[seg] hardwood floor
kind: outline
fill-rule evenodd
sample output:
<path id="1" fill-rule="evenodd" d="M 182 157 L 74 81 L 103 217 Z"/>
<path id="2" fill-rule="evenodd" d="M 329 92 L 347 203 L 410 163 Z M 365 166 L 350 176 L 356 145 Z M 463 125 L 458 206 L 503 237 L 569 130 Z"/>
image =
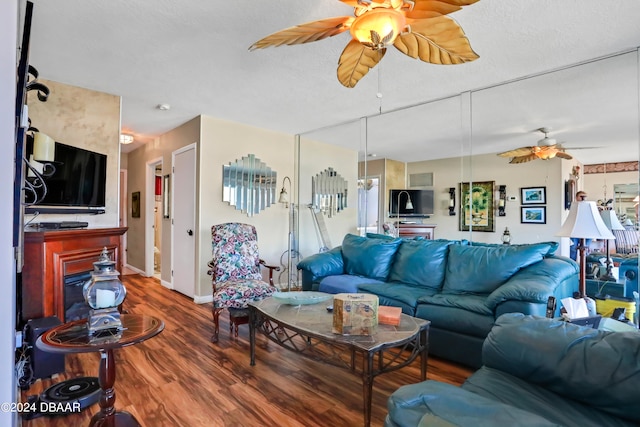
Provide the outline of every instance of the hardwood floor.
<path id="1" fill-rule="evenodd" d="M 188 298 L 161 286 L 157 280 L 136 275 L 121 277 L 128 291 L 123 308 L 131 313 L 152 315 L 164 319 L 165 329 L 159 335 L 140 344 L 116 350 L 116 409 L 130 412 L 145 427 L 180 426 L 292 426 L 363 426 L 361 379 L 342 369 L 313 361 L 288 351 L 258 335 L 255 366 L 249 366 L 248 325 L 241 325 L 237 341 L 230 336 L 226 311 L 221 315 L 220 340 L 216 345 L 209 341 L 212 334 L 211 304 L 197 305 Z M 382 426 L 387 413 L 386 404 L 389 395 L 401 385 L 418 382 L 419 362 L 415 361 L 411 366 L 376 378 L 374 382 L 372 426 Z M 63 380 L 83 376 L 98 376 L 99 352 L 66 355 L 66 371 L 52 379 L 40 380 L 22 393 L 22 401 Z M 459 385 L 470 375 L 472 370 L 445 361 L 429 358 L 428 378 Z M 42 417 L 23 422 L 24 427 L 59 426 L 87 426 L 92 415 L 100 410 L 97 403 L 79 414 L 54 417 Z"/>

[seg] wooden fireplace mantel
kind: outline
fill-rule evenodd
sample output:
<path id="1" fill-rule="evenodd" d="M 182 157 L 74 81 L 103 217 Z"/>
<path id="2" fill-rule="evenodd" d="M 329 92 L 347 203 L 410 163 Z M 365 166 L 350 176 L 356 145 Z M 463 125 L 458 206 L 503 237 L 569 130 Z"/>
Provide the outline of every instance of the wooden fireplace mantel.
<path id="1" fill-rule="evenodd" d="M 109 251 L 111 258 L 116 264 L 117 271 L 122 272 L 121 248 L 121 237 L 127 231 L 127 227 L 108 228 L 68 229 L 63 230 L 29 231 L 24 232 L 24 264 L 22 272 L 22 302 L 21 317 L 24 322 L 30 319 L 52 316 L 57 316 L 63 323 L 65 319 L 64 290 L 64 280 L 66 276 L 93 270 L 93 263 L 97 261 L 104 247 Z"/>

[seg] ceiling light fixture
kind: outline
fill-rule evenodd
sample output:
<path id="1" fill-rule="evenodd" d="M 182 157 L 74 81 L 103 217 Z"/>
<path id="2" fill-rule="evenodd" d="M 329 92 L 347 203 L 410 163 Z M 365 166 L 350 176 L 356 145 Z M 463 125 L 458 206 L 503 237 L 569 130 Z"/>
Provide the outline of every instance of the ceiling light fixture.
<path id="1" fill-rule="evenodd" d="M 133 135 L 125 134 L 121 134 L 120 137 L 120 143 L 125 145 L 130 144 L 134 141 L 134 139 Z"/>
<path id="2" fill-rule="evenodd" d="M 441 0 L 437 1 L 421 0 L 339 0 L 348 5 L 354 7 L 354 17 L 346 16 L 323 19 L 291 27 L 272 34 L 254 43 L 249 50 L 313 42 L 337 35 L 349 30 L 352 38 L 340 56 L 338 68 L 338 79 L 345 87 L 352 88 L 374 67 L 378 64 L 386 52 L 386 47 L 392 45 L 406 55 L 429 63 L 446 65 L 459 64 L 472 61 L 479 57 L 472 49 L 461 27 L 452 19 L 445 16 L 479 0 Z"/>
<path id="3" fill-rule="evenodd" d="M 171 107 L 170 104 L 162 103 L 164 104 L 158 104 L 156 107 L 157 109 L 162 111 L 166 111 L 170 110 Z"/>

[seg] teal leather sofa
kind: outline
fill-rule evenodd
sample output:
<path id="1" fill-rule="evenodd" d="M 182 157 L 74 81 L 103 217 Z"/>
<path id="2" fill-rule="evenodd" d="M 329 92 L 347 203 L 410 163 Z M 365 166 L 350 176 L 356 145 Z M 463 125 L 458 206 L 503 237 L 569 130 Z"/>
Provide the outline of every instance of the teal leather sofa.
<path id="1" fill-rule="evenodd" d="M 610 332 L 579 326 L 561 321 L 514 313 L 500 316 L 485 342 L 483 349 L 483 366 L 460 387 L 431 380 L 401 387 L 388 398 L 388 413 L 384 427 L 451 426 L 469 427 L 504 426 L 628 427 L 640 425 L 640 331 Z"/>
<path id="2" fill-rule="evenodd" d="M 515 312 L 545 316 L 547 298 L 554 295 L 557 300 L 571 296 L 578 288 L 578 265 L 568 258 L 556 256 L 557 242 L 549 242 L 521 245 L 471 244 L 465 241 L 412 239 L 396 239 L 385 237 L 364 237 L 347 234 L 341 246 L 303 259 L 297 266 L 302 272 L 302 289 L 336 293 L 370 293 L 378 296 L 380 305 L 398 306 L 408 315 L 430 320 L 429 345 L 430 354 L 473 367 L 480 367 L 482 344 L 498 316 L 504 313 Z"/>

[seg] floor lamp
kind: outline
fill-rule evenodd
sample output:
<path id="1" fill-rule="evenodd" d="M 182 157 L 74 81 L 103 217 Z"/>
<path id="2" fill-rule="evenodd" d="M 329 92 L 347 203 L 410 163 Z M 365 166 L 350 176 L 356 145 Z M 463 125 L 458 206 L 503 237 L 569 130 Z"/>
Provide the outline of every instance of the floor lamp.
<path id="1" fill-rule="evenodd" d="M 397 211 L 398 209 L 397 216 L 397 237 L 400 237 L 400 198 L 403 193 L 407 195 L 407 200 L 405 206 L 405 210 L 413 210 L 413 206 L 409 192 L 405 190 L 403 190 L 398 193 L 397 198 Z"/>
<path id="2" fill-rule="evenodd" d="M 579 297 L 583 298 L 586 297 L 586 272 L 585 239 L 614 239 L 612 232 L 608 229 L 599 213 L 595 202 L 589 201 L 574 201 L 571 205 L 568 217 L 557 234 L 557 236 L 575 238 L 579 239 L 578 248 L 580 269 L 579 282 Z"/>
<path id="3" fill-rule="evenodd" d="M 288 238 L 287 261 L 287 289 L 290 293 L 291 289 L 291 275 L 292 261 L 293 239 L 293 219 L 294 215 L 293 210 L 294 208 L 293 203 L 290 202 L 288 193 L 289 194 L 292 190 L 292 184 L 290 178 L 286 175 L 283 180 L 283 185 L 279 196 L 278 203 L 284 203 L 289 210 L 289 216 L 288 221 L 289 225 Z M 285 190 L 285 183 L 288 181 L 289 187 L 289 193 Z"/>
<path id="4" fill-rule="evenodd" d="M 624 226 L 620 223 L 615 212 L 611 209 L 605 209 L 600 211 L 600 214 L 605 224 L 609 230 L 625 230 Z M 608 281 L 618 281 L 612 274 L 612 263 L 610 257 L 610 244 L 608 238 L 605 243 L 606 247 L 606 273 L 598 278 L 601 280 Z"/>

